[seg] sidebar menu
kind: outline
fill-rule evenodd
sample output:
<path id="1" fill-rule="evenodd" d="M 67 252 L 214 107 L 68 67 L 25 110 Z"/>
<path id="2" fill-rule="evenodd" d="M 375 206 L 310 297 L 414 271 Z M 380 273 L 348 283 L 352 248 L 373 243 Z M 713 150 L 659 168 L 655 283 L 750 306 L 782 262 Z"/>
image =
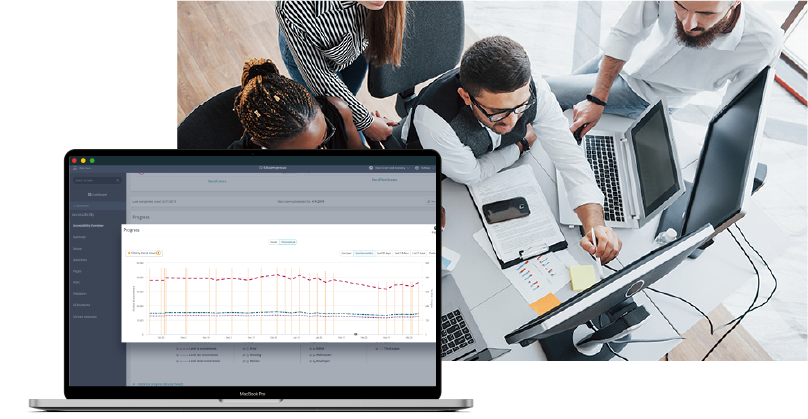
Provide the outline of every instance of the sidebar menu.
<path id="1" fill-rule="evenodd" d="M 125 174 L 104 174 L 94 175 L 71 173 L 68 208 L 68 305 L 67 310 L 69 326 L 69 350 L 70 386 L 125 386 L 125 344 L 121 342 L 121 313 L 120 306 L 121 284 L 121 237 L 120 226 L 126 222 L 125 201 L 126 197 Z"/>

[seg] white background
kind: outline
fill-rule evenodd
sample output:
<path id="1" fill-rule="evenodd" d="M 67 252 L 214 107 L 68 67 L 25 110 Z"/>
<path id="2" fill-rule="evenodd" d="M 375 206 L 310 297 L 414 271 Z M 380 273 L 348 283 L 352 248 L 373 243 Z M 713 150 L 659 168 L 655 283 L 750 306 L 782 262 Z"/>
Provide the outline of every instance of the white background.
<path id="1" fill-rule="evenodd" d="M 62 158 L 70 148 L 174 148 L 176 123 L 176 3 L 172 1 L 28 1 L 5 2 L 0 10 L 2 93 L 0 176 L 2 219 L 2 300 L 0 410 L 5 418 L 30 414 L 28 398 L 62 398 L 63 368 L 63 270 Z M 798 417 L 804 415 L 808 363 L 600 363 L 443 363 L 444 397 L 475 399 L 475 407 L 465 414 L 481 417 L 515 415 L 575 417 L 609 416 L 672 417 Z M 284 414 L 294 418 L 323 416 L 310 414 Z M 142 414 L 125 414 L 128 419 Z M 381 415 L 401 418 L 402 414 Z"/>

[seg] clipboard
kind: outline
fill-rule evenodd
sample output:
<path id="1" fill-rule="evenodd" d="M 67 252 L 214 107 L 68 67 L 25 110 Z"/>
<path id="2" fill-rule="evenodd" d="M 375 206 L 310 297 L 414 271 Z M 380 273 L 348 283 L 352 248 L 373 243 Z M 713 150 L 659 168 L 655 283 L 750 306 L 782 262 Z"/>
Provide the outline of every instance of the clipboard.
<path id="1" fill-rule="evenodd" d="M 485 231 L 501 269 L 506 269 L 532 258 L 540 256 L 550 252 L 554 252 L 566 249 L 568 245 L 562 234 L 538 183 L 530 166 L 519 166 L 499 173 L 481 183 L 471 187 L 467 186 L 468 191 Z M 534 188 L 536 192 L 528 196 L 532 214 L 524 219 L 530 218 L 535 211 L 539 214 L 533 219 L 525 222 L 538 222 L 552 220 L 554 227 L 552 236 L 561 239 L 553 243 L 535 243 L 527 248 L 518 250 L 516 257 L 504 260 L 493 240 L 489 227 L 482 214 L 481 209 L 484 202 L 478 202 L 471 188 L 485 188 L 487 182 L 492 182 L 491 188 L 496 189 L 500 182 L 512 184 L 516 180 L 522 184 L 518 186 L 524 190 L 528 188 Z M 499 194 L 495 197 L 488 197 L 492 201 L 513 198 L 516 196 L 503 196 Z M 518 219 L 503 222 L 499 224 L 520 221 Z M 509 193 L 505 190 L 504 194 Z"/>
<path id="2" fill-rule="evenodd" d="M 541 256 L 550 252 L 555 252 L 567 249 L 569 244 L 564 240 L 551 245 L 543 244 L 536 246 L 532 246 L 519 251 L 519 257 L 508 261 L 503 261 L 493 245 L 485 220 L 480 211 L 476 211 L 480 219 L 489 241 L 494 249 L 494 253 L 500 266 L 503 270 L 511 267 L 535 257 Z M 469 194 L 476 207 L 473 196 L 469 190 Z"/>

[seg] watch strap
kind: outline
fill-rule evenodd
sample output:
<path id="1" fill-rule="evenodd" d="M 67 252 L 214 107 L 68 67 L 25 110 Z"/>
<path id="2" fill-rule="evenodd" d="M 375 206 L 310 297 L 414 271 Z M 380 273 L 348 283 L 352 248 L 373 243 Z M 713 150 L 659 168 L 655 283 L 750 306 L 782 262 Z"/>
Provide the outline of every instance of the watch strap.
<path id="1" fill-rule="evenodd" d="M 522 153 L 529 151 L 530 147 L 529 143 L 528 142 L 525 138 L 523 138 L 519 140 L 519 141 L 522 146 Z"/>
<path id="2" fill-rule="evenodd" d="M 606 106 L 607 104 L 606 102 L 590 94 L 587 94 L 586 97 L 587 100 L 598 105 L 602 106 Z"/>

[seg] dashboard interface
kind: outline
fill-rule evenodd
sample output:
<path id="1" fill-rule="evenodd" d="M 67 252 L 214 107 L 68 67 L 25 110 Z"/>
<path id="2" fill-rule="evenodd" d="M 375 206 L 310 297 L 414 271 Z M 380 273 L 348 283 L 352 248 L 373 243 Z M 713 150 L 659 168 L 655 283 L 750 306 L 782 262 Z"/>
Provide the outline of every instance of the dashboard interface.
<path id="1" fill-rule="evenodd" d="M 67 220 L 69 385 L 83 386 L 435 386 L 436 340 L 437 176 L 434 158 L 412 157 L 402 160 L 362 157 L 326 158 L 296 157 L 174 157 L 68 156 Z"/>

